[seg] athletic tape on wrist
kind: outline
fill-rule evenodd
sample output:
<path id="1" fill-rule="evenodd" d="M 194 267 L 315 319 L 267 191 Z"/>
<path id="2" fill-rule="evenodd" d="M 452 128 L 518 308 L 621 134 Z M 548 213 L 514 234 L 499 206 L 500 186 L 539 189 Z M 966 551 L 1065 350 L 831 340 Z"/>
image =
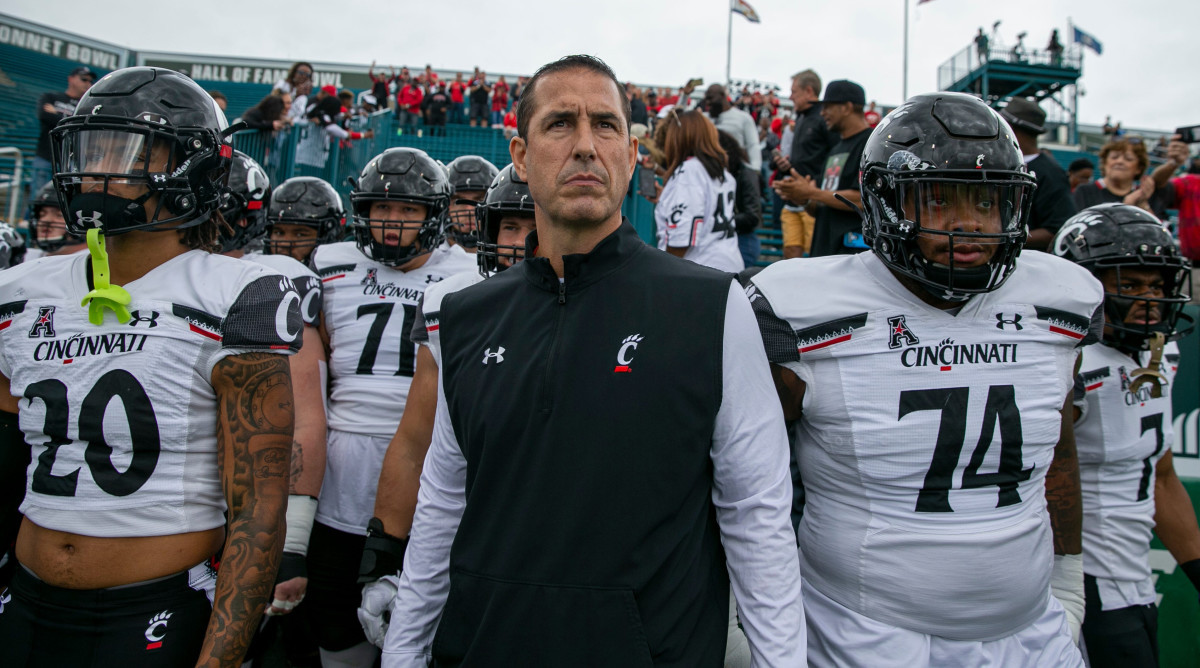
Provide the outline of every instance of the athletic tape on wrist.
<path id="1" fill-rule="evenodd" d="M 1200 593 L 1200 559 L 1195 559 L 1179 565 L 1194 587 Z"/>
<path id="2" fill-rule="evenodd" d="M 373 582 L 387 575 L 396 575 L 402 570 L 405 551 L 408 543 L 408 539 L 402 539 L 382 533 L 369 533 L 364 546 L 359 572 L 358 583 L 368 583 Z"/>
<path id="3" fill-rule="evenodd" d="M 297 577 L 307 577 L 306 560 L 306 556 L 292 552 L 285 551 L 282 555 L 276 581 L 277 584 Z"/>
<path id="4" fill-rule="evenodd" d="M 302 556 L 306 555 L 312 527 L 318 503 L 316 499 L 309 495 L 289 495 L 286 513 L 286 531 L 284 545 L 284 551 L 298 554 Z"/>

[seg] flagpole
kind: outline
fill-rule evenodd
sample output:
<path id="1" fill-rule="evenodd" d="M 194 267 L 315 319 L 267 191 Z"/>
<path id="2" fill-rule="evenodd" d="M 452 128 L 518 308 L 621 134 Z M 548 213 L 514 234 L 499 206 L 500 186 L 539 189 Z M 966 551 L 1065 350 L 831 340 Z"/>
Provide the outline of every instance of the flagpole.
<path id="1" fill-rule="evenodd" d="M 728 20 L 727 37 L 727 54 L 726 71 L 725 84 L 728 86 L 731 79 L 731 54 L 732 32 L 732 16 L 733 14 L 732 5 L 727 7 Z"/>
<path id="2" fill-rule="evenodd" d="M 907 91 L 908 81 L 908 48 L 909 26 L 909 0 L 903 0 L 904 4 L 904 23 L 903 54 L 902 101 L 908 99 Z"/>

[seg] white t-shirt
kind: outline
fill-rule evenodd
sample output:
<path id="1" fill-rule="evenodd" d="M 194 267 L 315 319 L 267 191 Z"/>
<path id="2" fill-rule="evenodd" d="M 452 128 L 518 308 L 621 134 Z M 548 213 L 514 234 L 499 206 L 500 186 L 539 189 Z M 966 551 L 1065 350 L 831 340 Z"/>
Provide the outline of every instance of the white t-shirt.
<path id="1" fill-rule="evenodd" d="M 1095 576 L 1103 610 L 1153 603 L 1156 597 L 1149 561 L 1155 510 L 1155 468 L 1173 441 L 1171 394 L 1180 356 L 1176 344 L 1167 343 L 1159 369 L 1168 381 L 1158 399 L 1150 396 L 1153 383 L 1143 383 L 1134 394 L 1130 389 L 1134 370 L 1148 363 L 1149 352 L 1140 353 L 1139 360 L 1101 343 L 1085 347 L 1079 375 L 1086 392 L 1087 406 L 1075 429 L 1083 500 L 1083 547 L 1084 573 Z"/>
<path id="2" fill-rule="evenodd" d="M 132 296 L 129 322 L 121 323 L 108 311 L 101 326 L 91 324 L 81 301 L 89 290 L 87 254 L 46 257 L 0 273 L 0 370 L 19 399 L 19 424 L 34 454 L 27 473 L 28 489 L 20 511 L 39 526 L 83 535 L 109 537 L 173 535 L 224 526 L 226 507 L 218 470 L 217 399 L 211 380 L 213 368 L 224 357 L 248 352 L 293 353 L 301 346 L 300 299 L 290 280 L 262 266 L 200 251 L 190 251 L 171 259 L 124 286 Z"/>
<path id="3" fill-rule="evenodd" d="M 956 640 L 986 641 L 1010 635 L 1034 622 L 1047 606 L 1053 553 L 1044 482 L 1060 433 L 1062 404 L 1072 389 L 1077 344 L 1097 336 L 1102 287 L 1086 270 L 1060 258 L 1037 252 L 1022 254 L 1010 279 L 996 291 L 971 298 L 955 315 L 929 306 L 902 285 L 875 254 L 782 261 L 754 276 L 750 292 L 771 361 L 792 370 L 806 385 L 796 451 L 807 498 L 799 536 L 805 577 L 819 592 L 853 611 L 892 626 Z"/>
<path id="4" fill-rule="evenodd" d="M 659 249 L 687 247 L 684 259 L 723 271 L 738 272 L 745 268 L 737 241 L 734 211 L 736 196 L 736 181 L 728 171 L 723 171 L 722 179 L 711 179 L 700 160 L 688 157 L 675 171 L 665 185 L 655 208 L 655 214 Z"/>

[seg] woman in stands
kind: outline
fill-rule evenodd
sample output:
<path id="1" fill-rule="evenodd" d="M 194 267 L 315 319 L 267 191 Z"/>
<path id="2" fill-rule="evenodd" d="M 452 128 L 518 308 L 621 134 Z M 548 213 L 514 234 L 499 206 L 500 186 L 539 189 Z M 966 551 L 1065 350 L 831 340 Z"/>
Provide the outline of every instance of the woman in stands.
<path id="1" fill-rule="evenodd" d="M 681 112 L 675 107 L 659 123 L 665 126 L 660 134 L 667 164 L 667 180 L 655 208 L 659 248 L 684 259 L 725 271 L 738 272 L 745 267 L 738 245 L 735 224 L 736 181 L 726 169 L 726 155 L 719 143 L 717 129 L 705 115 L 697 111 Z"/>
<path id="2" fill-rule="evenodd" d="M 288 126 L 291 122 L 287 115 L 287 110 L 291 107 L 293 99 L 291 93 L 280 89 L 275 89 L 252 108 L 246 111 L 241 119 L 249 128 L 254 129 L 272 131 L 280 130 Z"/>
<path id="3" fill-rule="evenodd" d="M 1145 146 L 1140 138 L 1117 138 L 1102 147 L 1099 154 L 1100 171 L 1102 177 L 1089 184 L 1082 185 L 1075 189 L 1073 196 L 1079 211 L 1100 203 L 1121 203 L 1133 205 L 1155 214 L 1159 219 L 1165 219 L 1172 192 L 1169 186 L 1156 191 L 1153 179 L 1142 178 L 1149 164 L 1149 157 Z"/>

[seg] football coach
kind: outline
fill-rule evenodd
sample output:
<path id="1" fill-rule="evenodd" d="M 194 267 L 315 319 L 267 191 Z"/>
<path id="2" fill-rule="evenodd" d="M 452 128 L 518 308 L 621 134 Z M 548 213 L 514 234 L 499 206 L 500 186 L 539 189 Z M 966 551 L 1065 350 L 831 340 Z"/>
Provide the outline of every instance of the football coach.
<path id="1" fill-rule="evenodd" d="M 795 535 L 789 521 L 791 490 L 784 423 L 751 305 L 732 276 L 678 259 L 644 244 L 620 211 L 637 157 L 637 141 L 629 135 L 629 103 L 611 68 L 591 56 L 569 56 L 541 67 L 529 82 L 518 108 L 519 135 L 509 144 L 515 170 L 529 183 L 538 230 L 527 240 L 530 258 L 486 281 L 447 296 L 437 317 L 441 338 L 440 391 L 432 443 L 423 469 L 416 513 L 384 650 L 383 666 L 508 666 L 721 667 L 725 654 L 730 582 L 755 666 L 797 666 L 805 664 L 806 640 Z"/>

